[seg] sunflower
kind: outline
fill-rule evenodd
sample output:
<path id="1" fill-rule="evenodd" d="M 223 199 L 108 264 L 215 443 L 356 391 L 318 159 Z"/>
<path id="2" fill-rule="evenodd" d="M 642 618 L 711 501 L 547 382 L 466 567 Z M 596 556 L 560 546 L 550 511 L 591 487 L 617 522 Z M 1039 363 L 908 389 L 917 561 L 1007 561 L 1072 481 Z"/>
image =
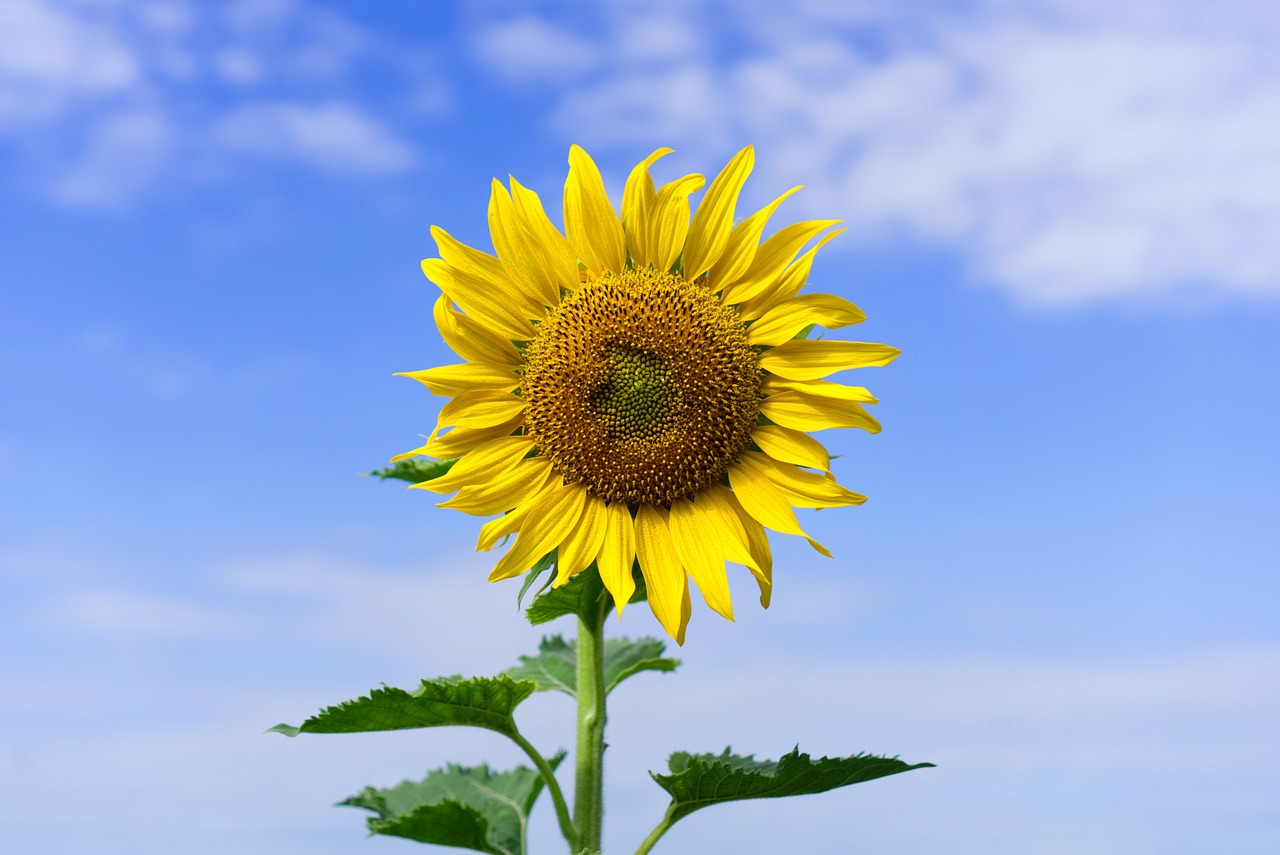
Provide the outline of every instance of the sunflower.
<path id="1" fill-rule="evenodd" d="M 648 169 L 671 149 L 659 149 L 634 168 L 626 182 L 620 218 L 588 153 L 573 145 L 564 195 L 564 234 L 551 223 L 537 195 L 511 178 L 510 190 L 494 179 L 487 217 L 496 254 L 481 252 L 432 227 L 440 256 L 422 261 L 423 272 L 442 290 L 433 314 L 443 339 L 465 362 L 405 374 L 448 400 L 426 445 L 393 459 L 422 455 L 458 461 L 446 475 L 414 486 L 455 495 L 439 506 L 493 519 L 481 526 L 477 550 L 486 551 L 511 534 L 517 539 L 491 572 L 491 581 L 518 576 L 555 550 L 558 584 L 595 567 L 620 613 L 634 592 L 633 565 L 643 573 L 649 606 L 666 631 L 681 644 L 690 615 L 690 577 L 711 609 L 733 620 L 725 561 L 746 566 L 759 585 L 761 605 L 769 605 L 773 563 L 765 529 L 804 537 L 819 553 L 831 553 L 802 530 L 793 509 L 861 504 L 866 498 L 836 483 L 825 447 L 805 432 L 837 427 L 880 428 L 862 405 L 877 403 L 867 390 L 821 379 L 834 371 L 887 364 L 899 353 L 889 345 L 804 338 L 814 326 L 832 329 L 861 322 L 865 313 L 840 296 L 801 292 L 817 250 L 837 233 L 835 219 L 786 225 L 761 242 L 766 223 L 791 190 L 735 225 L 735 205 L 755 158 L 751 147 L 742 149 L 713 180 L 692 216 L 689 198 L 705 181 L 693 173 L 656 188 Z M 806 253 L 800 249 L 826 231 Z"/>

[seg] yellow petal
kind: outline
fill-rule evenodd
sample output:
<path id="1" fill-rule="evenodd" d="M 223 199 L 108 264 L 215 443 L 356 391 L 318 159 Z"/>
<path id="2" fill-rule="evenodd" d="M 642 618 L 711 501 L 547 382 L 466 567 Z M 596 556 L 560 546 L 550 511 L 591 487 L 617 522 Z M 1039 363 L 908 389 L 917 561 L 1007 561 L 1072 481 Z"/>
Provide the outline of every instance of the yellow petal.
<path id="1" fill-rule="evenodd" d="M 786 226 L 767 239 L 758 249 L 749 270 L 735 283 L 724 291 L 724 302 L 732 304 L 744 302 L 776 285 L 777 281 L 799 250 L 808 240 L 821 231 L 841 221 L 837 220 L 820 220 L 816 221 L 804 221 Z"/>
<path id="2" fill-rule="evenodd" d="M 509 391 L 519 386 L 520 378 L 509 368 L 499 365 L 480 363 L 463 363 L 410 372 L 398 372 L 393 376 L 403 376 L 419 381 L 434 395 L 452 397 L 468 392 L 483 389 Z"/>
<path id="3" fill-rule="evenodd" d="M 568 582 L 571 577 L 584 570 L 596 559 L 605 536 L 607 521 L 607 512 L 604 500 L 590 494 L 586 494 L 579 524 L 571 531 L 559 549 L 557 561 L 557 578 L 554 585 L 558 587 Z"/>
<path id="4" fill-rule="evenodd" d="M 562 485 L 561 480 L 553 477 L 546 480 L 540 488 L 527 494 L 515 509 L 502 516 L 487 522 L 481 527 L 477 543 L 476 552 L 489 552 L 502 538 L 519 531 L 529 513 L 536 508 L 538 503 L 547 492 L 560 489 Z"/>
<path id="5" fill-rule="evenodd" d="M 743 301 L 738 304 L 739 317 L 744 321 L 759 318 L 775 306 L 796 296 L 807 280 L 816 254 L 826 243 L 835 237 L 848 231 L 848 229 L 837 229 L 822 236 L 813 247 L 789 266 L 776 281 L 775 285 L 752 299 Z"/>
<path id="6" fill-rule="evenodd" d="M 638 559 L 646 584 L 648 601 L 654 614 L 669 634 L 678 640 L 683 636 L 684 622 L 688 620 L 683 614 L 682 598 L 687 596 L 687 578 L 673 543 L 665 509 L 648 504 L 641 504 L 635 519 L 635 533 Z"/>
<path id="7" fill-rule="evenodd" d="M 495 476 L 491 481 L 462 488 L 453 498 L 438 504 L 438 507 L 456 509 L 476 516 L 487 516 L 508 511 L 523 503 L 527 495 L 541 489 L 549 478 L 553 477 L 552 465 L 547 458 L 535 457 L 522 460 L 513 467 Z"/>
<path id="8" fill-rule="evenodd" d="M 495 287 L 491 280 L 483 280 L 452 267 L 440 259 L 425 259 L 420 263 L 424 274 L 469 316 L 485 326 L 511 340 L 531 340 L 534 334 L 534 328 L 518 307 L 517 301 L 504 291 Z"/>
<path id="9" fill-rule="evenodd" d="M 802 187 L 796 186 L 785 192 L 764 208 L 750 216 L 731 230 L 725 248 L 719 258 L 710 268 L 708 280 L 714 294 L 737 282 L 751 266 L 759 247 L 759 241 L 769 218 L 786 198 Z"/>
<path id="10" fill-rule="evenodd" d="M 695 506 L 701 510 L 703 524 L 709 529 L 709 535 L 717 545 L 726 560 L 749 568 L 754 573 L 761 570 L 760 564 L 737 514 L 732 506 L 733 496 L 731 491 L 719 484 L 713 484 L 698 492 L 694 498 Z"/>
<path id="11" fill-rule="evenodd" d="M 497 542 L 508 535 L 518 532 L 525 518 L 545 492 L 545 491 L 536 494 L 515 509 L 482 525 L 477 541 L 476 552 L 489 552 Z"/>
<path id="12" fill-rule="evenodd" d="M 739 456 L 738 462 L 731 466 L 727 473 L 735 497 L 748 514 L 764 526 L 779 532 L 805 537 L 813 548 L 826 556 L 831 557 L 830 552 L 801 529 L 786 495 L 778 488 L 761 465 L 750 457 L 748 452 Z"/>
<path id="13" fill-rule="evenodd" d="M 525 572 L 542 557 L 558 547 L 579 524 L 586 492 L 582 486 L 575 484 L 556 490 L 549 491 L 527 515 L 515 543 L 505 556 L 495 566 L 489 577 L 490 582 L 519 575 Z"/>
<path id="14" fill-rule="evenodd" d="M 672 502 L 669 517 L 670 532 L 677 556 L 696 584 L 708 606 L 729 620 L 733 620 L 733 609 L 725 569 L 723 548 L 719 542 L 720 531 L 707 521 L 701 508 L 687 499 L 679 499 Z"/>
<path id="15" fill-rule="evenodd" d="M 524 413 L 527 402 L 522 398 L 505 391 L 489 390 L 476 390 L 463 393 L 447 402 L 441 409 L 437 423 L 437 430 L 452 426 L 467 428 L 480 428 L 505 422 Z"/>
<path id="16" fill-rule="evenodd" d="M 561 288 L 568 290 L 577 289 L 579 282 L 579 272 L 575 254 L 569 243 L 549 219 L 537 194 L 521 185 L 511 176 L 511 191 L 516 210 L 526 229 L 533 236 L 535 249 L 542 255 L 543 265 L 555 283 Z"/>
<path id="17" fill-rule="evenodd" d="M 493 439 L 511 435 L 525 420 L 523 412 L 502 423 L 474 428 L 458 427 L 441 436 L 433 436 L 428 443 L 410 454 L 410 456 L 422 455 L 443 459 L 449 459 L 461 457 L 478 446 Z"/>
<path id="18" fill-rule="evenodd" d="M 494 178 L 488 213 L 490 232 L 498 257 L 511 279 L 545 306 L 559 305 L 560 283 L 555 270 L 551 270 L 536 238 L 526 227 L 517 213 L 513 202 L 505 187 Z"/>
<path id="19" fill-rule="evenodd" d="M 633 169 L 627 180 L 624 191 L 622 214 L 624 228 L 626 233 L 626 247 L 636 267 L 643 267 L 653 262 L 651 247 L 648 242 L 647 225 L 656 197 L 656 189 L 648 171 L 654 162 L 672 152 L 670 148 L 658 148 Z"/>
<path id="20" fill-rule="evenodd" d="M 491 332 L 482 324 L 454 310 L 448 296 L 443 294 L 434 305 L 434 319 L 445 343 L 460 356 L 470 362 L 507 366 L 514 368 L 520 365 L 520 356 L 511 341 L 500 337 Z"/>
<path id="21" fill-rule="evenodd" d="M 600 173 L 589 155 L 575 144 L 571 147 L 569 159 L 570 168 L 565 187 L 564 206 L 564 218 L 566 235 L 578 258 L 592 274 L 598 277 L 608 272 L 620 273 L 625 267 L 625 241 L 622 228 L 612 204 L 608 199 Z"/>
<path id="22" fill-rule="evenodd" d="M 689 225 L 690 211 L 689 195 L 701 188 L 705 180 L 702 175 L 690 174 L 664 185 L 658 191 L 648 218 L 646 243 L 650 249 L 651 257 L 649 261 L 657 270 L 666 271 L 673 266 L 682 253 Z"/>
<path id="23" fill-rule="evenodd" d="M 737 517 L 750 554 L 755 562 L 745 564 L 756 579 L 760 590 L 760 601 L 763 608 L 768 608 L 771 600 L 772 578 L 772 555 L 764 527 L 744 509 L 734 493 L 720 485 L 716 484 L 707 489 L 707 493 L 719 496 L 724 505 Z"/>
<path id="24" fill-rule="evenodd" d="M 774 307 L 748 328 L 749 344 L 771 346 L 779 345 L 793 338 L 808 326 L 815 325 L 828 329 L 834 329 L 862 322 L 865 318 L 865 313 L 849 301 L 835 295 L 815 293 L 795 297 Z"/>
<path id="25" fill-rule="evenodd" d="M 485 483 L 514 466 L 533 449 L 532 439 L 525 436 L 508 436 L 489 441 L 463 456 L 447 473 L 437 478 L 421 483 L 422 488 L 439 493 L 447 493 L 472 484 Z"/>
<path id="26" fill-rule="evenodd" d="M 821 380 L 795 380 L 775 375 L 767 375 L 761 387 L 762 393 L 767 396 L 787 391 L 798 391 L 806 394 L 866 404 L 876 404 L 880 402 L 865 387 L 844 385 L 840 383 Z"/>
<path id="27" fill-rule="evenodd" d="M 794 380 L 814 380 L 835 372 L 854 368 L 886 365 L 899 355 L 900 351 L 896 348 L 881 344 L 861 342 L 793 340 L 767 350 L 759 357 L 759 366 L 765 370 Z"/>
<path id="28" fill-rule="evenodd" d="M 546 313 L 541 301 L 514 283 L 497 257 L 468 246 L 458 241 L 443 229 L 437 226 L 431 226 L 431 234 L 436 243 L 441 259 L 454 269 L 464 272 L 474 279 L 492 284 L 493 288 L 501 292 L 504 298 L 515 305 L 521 317 L 525 319 L 540 319 Z"/>
<path id="29" fill-rule="evenodd" d="M 830 460 L 828 452 L 820 442 L 801 431 L 775 424 L 757 426 L 751 433 L 752 440 L 767 454 L 775 459 L 828 472 L 830 471 Z"/>
<path id="30" fill-rule="evenodd" d="M 633 570 L 636 554 L 635 534 L 633 520 L 626 504 L 621 502 L 613 502 L 606 507 L 606 534 L 596 561 L 603 582 L 613 597 L 619 618 L 635 590 Z"/>
<path id="31" fill-rule="evenodd" d="M 684 277 L 690 280 L 695 279 L 717 262 L 726 248 L 733 225 L 736 203 L 742 187 L 753 168 L 754 154 L 752 147 L 748 146 L 737 153 L 713 181 L 701 201 L 690 225 L 684 252 Z"/>
<path id="32" fill-rule="evenodd" d="M 424 445 L 403 453 L 398 454 L 392 457 L 389 462 L 394 463 L 421 456 L 428 456 L 426 450 L 434 439 L 434 437 L 428 443 Z M 442 458 L 445 459 L 454 459 L 452 458 Z M 412 487 L 417 485 L 409 485 Z M 460 455 L 453 455 L 456 457 Z"/>
<path id="33" fill-rule="evenodd" d="M 834 428 L 860 428 L 874 434 L 880 432 L 881 426 L 859 403 L 831 397 L 811 395 L 798 391 L 783 391 L 765 398 L 759 405 L 759 412 L 775 424 L 801 431 L 813 431 Z"/>
<path id="34" fill-rule="evenodd" d="M 435 241 L 441 258 L 451 266 L 469 273 L 482 280 L 502 281 L 505 290 L 514 295 L 519 294 L 520 290 L 510 280 L 497 257 L 469 246 L 455 239 L 443 229 L 433 225 L 430 230 Z"/>
<path id="35" fill-rule="evenodd" d="M 688 579 L 686 575 L 681 594 L 681 605 L 679 629 L 675 639 L 678 645 L 683 646 L 685 639 L 686 630 L 691 616 L 691 604 L 689 590 Z"/>
<path id="36" fill-rule="evenodd" d="M 740 456 L 739 464 L 758 470 L 776 486 L 790 504 L 796 507 L 815 508 L 833 507 L 862 504 L 866 498 L 839 485 L 831 475 L 820 475 L 802 470 L 793 465 L 777 461 L 757 452 L 747 451 Z"/>

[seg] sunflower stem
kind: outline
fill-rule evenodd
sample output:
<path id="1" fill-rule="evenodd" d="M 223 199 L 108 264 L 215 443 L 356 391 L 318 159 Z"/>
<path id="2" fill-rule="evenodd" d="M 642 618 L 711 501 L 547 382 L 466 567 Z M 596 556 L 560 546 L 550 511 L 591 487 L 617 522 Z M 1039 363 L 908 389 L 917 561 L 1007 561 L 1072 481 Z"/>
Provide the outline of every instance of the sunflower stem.
<path id="1" fill-rule="evenodd" d="M 602 601 L 594 607 L 594 614 L 579 614 L 577 650 L 577 694 L 578 706 L 574 825 L 578 834 L 574 846 L 574 855 L 585 852 L 591 855 L 601 852 L 603 804 L 603 759 L 606 716 L 603 658 L 603 630 L 605 607 Z"/>

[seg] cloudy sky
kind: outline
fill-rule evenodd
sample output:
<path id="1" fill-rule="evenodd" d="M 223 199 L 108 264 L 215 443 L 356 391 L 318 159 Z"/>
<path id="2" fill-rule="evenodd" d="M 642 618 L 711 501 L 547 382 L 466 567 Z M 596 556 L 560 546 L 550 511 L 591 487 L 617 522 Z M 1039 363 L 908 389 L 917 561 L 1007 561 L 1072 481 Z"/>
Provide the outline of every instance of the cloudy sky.
<path id="1" fill-rule="evenodd" d="M 899 361 L 856 378 L 880 397 L 883 434 L 830 437 L 840 479 L 871 498 L 862 508 L 809 512 L 804 524 L 836 553 L 832 561 L 779 536 L 773 608 L 760 612 L 742 571 L 736 625 L 697 605 L 676 675 L 640 677 L 617 692 L 611 718 L 607 851 L 631 852 L 666 803 L 647 775 L 673 750 L 893 754 L 939 767 L 816 797 L 708 809 L 675 827 L 658 851 L 1177 855 L 1274 852 L 1280 844 L 1280 525 L 1280 383 L 1280 13 L 1270 3 L 1045 0 L 721 2 L 493 3 L 122 0 L 4 0 L 0 11 L 0 827 L 14 851 L 62 853 L 322 853 L 427 851 L 404 841 L 365 838 L 360 813 L 329 806 L 367 784 L 389 785 L 447 761 L 517 763 L 518 753 L 495 736 L 443 732 L 287 739 L 260 731 L 385 683 L 503 670 L 538 643 L 514 607 L 516 584 L 487 585 L 472 519 L 433 507 L 430 496 L 358 477 L 429 432 L 438 402 L 394 373 L 448 362 L 429 317 L 435 289 L 419 273 L 433 223 L 484 247 L 489 179 L 514 174 L 556 209 L 571 142 L 589 149 L 615 193 L 632 165 L 660 145 L 677 149 L 656 174 L 713 173 L 743 144 L 757 146 L 747 208 L 803 183 L 774 220 L 838 216 L 850 230 L 822 251 L 811 281 L 868 311 L 857 337 L 901 347 Z M 548 752 L 572 744 L 567 700 L 540 696 L 521 709 L 532 740 Z M 562 849 L 545 804 L 532 825 L 538 852 Z M 637 636 L 661 631 L 641 607 L 610 630 Z"/>

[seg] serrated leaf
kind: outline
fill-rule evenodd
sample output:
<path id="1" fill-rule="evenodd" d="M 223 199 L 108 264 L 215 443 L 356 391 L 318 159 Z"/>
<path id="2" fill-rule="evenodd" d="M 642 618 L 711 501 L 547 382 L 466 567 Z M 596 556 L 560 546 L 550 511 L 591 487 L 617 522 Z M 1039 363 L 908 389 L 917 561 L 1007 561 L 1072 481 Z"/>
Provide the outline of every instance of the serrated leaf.
<path id="1" fill-rule="evenodd" d="M 413 458 L 408 460 L 399 461 L 391 466 L 365 473 L 368 477 L 377 477 L 381 480 L 396 479 L 414 483 L 418 483 L 439 477 L 447 473 L 457 461 L 457 459 L 438 460 Z"/>
<path id="2" fill-rule="evenodd" d="M 454 725 L 482 727 L 513 737 L 517 730 L 512 714 L 515 708 L 535 691 L 537 685 L 530 681 L 517 681 L 503 675 L 493 678 L 443 678 L 423 681 L 414 692 L 387 687 L 374 690 L 367 696 L 326 708 L 297 727 L 281 724 L 267 730 L 292 737 L 302 733 L 347 733 L 381 731 Z"/>
<path id="3" fill-rule="evenodd" d="M 759 761 L 750 756 L 733 755 L 728 748 L 721 754 L 695 755 L 679 751 L 670 756 L 670 775 L 650 774 L 673 797 L 669 812 L 672 822 L 708 805 L 743 799 L 768 798 L 820 793 L 845 786 L 920 768 L 932 767 L 931 762 L 911 765 L 897 759 L 861 754 L 845 758 L 822 757 L 815 762 L 797 748 L 777 761 Z"/>
<path id="4" fill-rule="evenodd" d="M 659 639 L 648 637 L 633 641 L 625 638 L 615 639 L 606 639 L 604 668 L 607 691 L 611 691 L 624 680 L 641 672 L 648 671 L 671 672 L 681 664 L 681 660 L 660 656 L 666 649 L 666 644 Z"/>
<path id="5" fill-rule="evenodd" d="M 530 680 L 536 683 L 539 691 L 556 690 L 576 697 L 576 643 L 556 635 L 542 638 L 539 654 L 533 657 L 521 656 L 521 664 L 503 672 L 514 679 Z M 611 691 L 623 680 L 638 673 L 650 670 L 668 672 L 673 670 L 680 664 L 680 660 L 660 657 L 666 646 L 662 641 L 651 637 L 634 640 L 623 638 L 610 638 L 605 640 L 603 668 L 606 693 Z"/>
<path id="6" fill-rule="evenodd" d="M 367 820 L 370 833 L 401 837 L 421 842 L 465 848 L 496 855 L 524 855 L 527 822 L 532 808 L 546 783 L 537 771 L 520 765 L 510 771 L 494 773 L 487 766 L 467 767 L 451 764 L 444 769 L 431 771 L 422 781 L 405 781 L 394 787 L 382 789 L 369 788 L 339 803 L 372 811 L 378 815 Z M 562 752 L 547 760 L 554 771 L 566 755 Z"/>
<path id="7" fill-rule="evenodd" d="M 532 625 L 539 625 L 567 615 L 591 616 L 602 605 L 606 616 L 613 606 L 612 597 L 605 588 L 594 565 L 589 569 L 573 576 L 564 586 L 548 590 L 536 597 L 526 612 L 526 617 Z M 647 600 L 647 593 L 642 575 L 637 564 L 633 566 L 633 577 L 636 587 L 628 603 L 641 602 Z"/>

